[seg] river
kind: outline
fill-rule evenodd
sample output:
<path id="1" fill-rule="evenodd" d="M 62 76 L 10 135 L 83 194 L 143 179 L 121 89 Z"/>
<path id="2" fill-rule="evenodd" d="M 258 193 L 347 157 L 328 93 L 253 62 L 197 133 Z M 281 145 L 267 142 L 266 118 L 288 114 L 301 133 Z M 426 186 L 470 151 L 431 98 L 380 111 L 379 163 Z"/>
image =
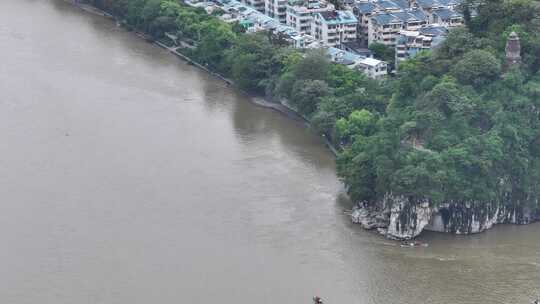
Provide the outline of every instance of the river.
<path id="1" fill-rule="evenodd" d="M 321 295 L 328 304 L 423 303 L 528 303 L 540 290 L 540 225 L 497 227 L 487 233 L 466 237 L 428 233 L 421 237 L 431 245 L 427 248 L 407 249 L 350 223 L 343 210 L 351 207 L 335 174 L 334 159 L 321 140 L 301 124 L 274 111 L 255 106 L 245 95 L 100 17 L 88 14 L 60 0 L 1 0 L 0 9 L 0 235 L 1 243 L 0 302 L 12 304 L 95 304 L 181 303 L 284 304 L 311 303 L 312 295 Z"/>

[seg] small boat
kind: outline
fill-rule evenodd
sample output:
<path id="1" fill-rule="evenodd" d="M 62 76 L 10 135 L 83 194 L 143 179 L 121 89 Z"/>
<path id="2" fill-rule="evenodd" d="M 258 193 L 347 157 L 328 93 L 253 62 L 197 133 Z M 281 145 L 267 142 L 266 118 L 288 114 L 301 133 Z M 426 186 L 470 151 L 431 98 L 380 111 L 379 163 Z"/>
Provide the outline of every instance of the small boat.
<path id="1" fill-rule="evenodd" d="M 406 242 L 402 242 L 400 245 L 400 247 L 406 248 L 411 247 L 427 247 L 429 246 L 428 243 L 424 243 L 419 241 L 408 241 Z"/>
<path id="2" fill-rule="evenodd" d="M 323 304 L 323 303 L 322 299 L 318 296 L 314 296 L 313 299 L 314 304 Z"/>

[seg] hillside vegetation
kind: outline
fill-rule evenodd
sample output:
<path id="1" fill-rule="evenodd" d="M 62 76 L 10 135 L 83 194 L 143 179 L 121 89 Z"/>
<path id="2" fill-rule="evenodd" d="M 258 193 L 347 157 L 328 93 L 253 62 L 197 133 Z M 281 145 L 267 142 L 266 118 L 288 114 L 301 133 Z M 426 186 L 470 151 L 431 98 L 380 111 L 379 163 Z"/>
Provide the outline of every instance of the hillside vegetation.
<path id="1" fill-rule="evenodd" d="M 444 44 L 431 53 L 422 54 L 400 66 L 399 74 L 393 85 L 393 96 L 383 116 L 363 110 L 337 122 L 339 138 L 349 144 L 338 159 L 339 173 L 349 187 L 350 194 L 355 200 L 371 202 L 379 200 L 387 193 L 404 196 L 413 201 L 428 200 L 434 204 L 453 202 L 536 204 L 540 193 L 540 12 L 539 1 L 521 0 L 499 1 L 490 0 L 479 2 L 467 2 L 463 5 L 468 27 L 453 30 Z M 519 67 L 503 72 L 506 39 L 513 30 L 521 37 L 523 64 Z M 478 17 L 470 18 L 470 11 L 477 11 Z"/>

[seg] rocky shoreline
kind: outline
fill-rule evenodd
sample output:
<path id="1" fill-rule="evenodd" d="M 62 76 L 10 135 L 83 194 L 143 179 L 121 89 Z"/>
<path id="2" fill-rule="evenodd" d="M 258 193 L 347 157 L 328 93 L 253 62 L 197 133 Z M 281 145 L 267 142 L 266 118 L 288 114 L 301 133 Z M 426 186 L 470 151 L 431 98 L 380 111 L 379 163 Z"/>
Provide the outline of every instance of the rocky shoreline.
<path id="1" fill-rule="evenodd" d="M 375 206 L 369 206 L 365 204 L 359 204 L 352 210 L 351 215 L 352 222 L 359 224 L 366 230 L 376 230 L 387 238 L 397 240 L 410 240 L 420 235 L 424 230 L 462 235 L 479 233 L 491 228 L 497 224 L 512 224 L 523 225 L 532 223 L 540 220 L 539 202 L 535 202 L 533 207 L 518 203 L 510 203 L 506 204 L 470 202 L 462 203 L 448 203 L 434 206 L 427 201 L 419 202 L 413 202 L 402 196 L 388 195 Z"/>

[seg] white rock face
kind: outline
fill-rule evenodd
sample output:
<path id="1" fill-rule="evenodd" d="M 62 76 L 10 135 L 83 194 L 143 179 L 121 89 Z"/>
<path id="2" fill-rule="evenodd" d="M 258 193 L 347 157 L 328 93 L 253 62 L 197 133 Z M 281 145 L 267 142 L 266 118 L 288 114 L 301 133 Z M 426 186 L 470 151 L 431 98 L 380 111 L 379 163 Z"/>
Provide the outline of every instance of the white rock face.
<path id="1" fill-rule="evenodd" d="M 389 194 L 374 207 L 363 207 L 359 206 L 352 211 L 352 222 L 361 224 L 366 229 L 376 229 L 388 238 L 399 240 L 408 240 L 416 237 L 424 230 L 460 234 L 469 234 L 482 232 L 493 227 L 493 225 L 500 223 L 527 224 L 540 219 L 540 212 L 532 210 L 526 207 L 522 207 L 518 204 L 510 207 L 495 203 L 487 203 L 473 202 L 457 203 L 453 202 L 434 207 L 427 201 L 411 203 L 406 197 L 396 196 Z"/>
<path id="2" fill-rule="evenodd" d="M 469 234 L 482 232 L 500 222 L 499 220 L 500 208 L 488 204 L 479 211 L 474 208 L 474 204 L 465 204 L 461 206 L 458 211 L 455 211 L 456 208 L 450 204 L 444 204 L 432 209 L 432 214 L 430 223 L 423 229 L 431 231 L 452 233 L 459 234 Z M 461 220 L 457 223 L 454 218 L 460 218 Z"/>
<path id="3" fill-rule="evenodd" d="M 351 216 L 352 222 L 359 224 L 365 229 L 371 230 L 377 228 L 385 228 L 388 226 L 388 222 L 386 218 L 383 213 L 373 209 L 357 207 L 352 210 Z"/>
<path id="4" fill-rule="evenodd" d="M 423 202 L 417 205 L 411 205 L 404 197 L 393 198 L 393 203 L 391 209 L 390 219 L 386 235 L 388 238 L 400 240 L 406 240 L 411 239 L 419 235 L 423 230 L 426 225 L 428 225 L 431 219 L 432 210 L 429 206 L 429 202 Z"/>

